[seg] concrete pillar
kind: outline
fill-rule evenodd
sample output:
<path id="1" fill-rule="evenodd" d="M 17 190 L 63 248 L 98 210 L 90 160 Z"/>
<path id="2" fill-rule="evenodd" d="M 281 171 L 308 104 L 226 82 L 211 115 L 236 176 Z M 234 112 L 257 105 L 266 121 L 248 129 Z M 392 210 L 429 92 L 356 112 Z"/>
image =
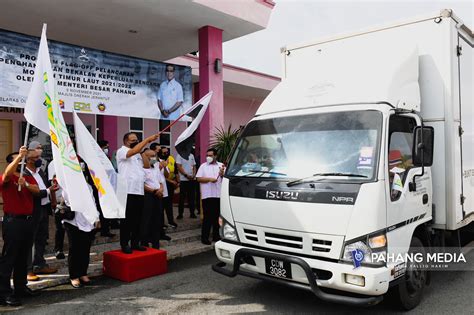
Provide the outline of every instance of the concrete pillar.
<path id="1" fill-rule="evenodd" d="M 222 48 L 222 30 L 211 26 L 206 26 L 199 29 L 199 97 L 196 98 L 197 100 L 205 95 L 210 91 L 213 91 L 213 95 L 207 111 L 200 125 L 197 138 L 197 146 L 199 149 L 201 161 L 205 161 L 205 157 L 206 151 L 209 146 L 209 142 L 217 127 L 223 127 L 224 123 L 224 108 L 223 85 L 223 79 L 222 66 L 220 72 L 215 71 L 216 59 L 220 60 L 221 66 L 223 61 Z"/>

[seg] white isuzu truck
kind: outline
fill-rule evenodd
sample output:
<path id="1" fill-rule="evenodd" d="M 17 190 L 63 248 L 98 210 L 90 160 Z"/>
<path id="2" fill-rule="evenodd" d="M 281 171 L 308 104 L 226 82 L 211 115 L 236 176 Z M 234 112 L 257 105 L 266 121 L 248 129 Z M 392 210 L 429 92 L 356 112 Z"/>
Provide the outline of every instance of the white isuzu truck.
<path id="1" fill-rule="evenodd" d="M 213 270 L 229 277 L 240 275 L 287 284 L 294 287 L 308 289 L 323 300 L 356 305 L 372 305 L 381 301 L 390 288 L 400 300 L 401 306 L 409 310 L 417 305 L 429 280 L 429 270 L 410 258 L 415 254 L 425 255 L 435 248 L 459 243 L 460 231 L 474 221 L 474 92 L 473 33 L 450 9 L 437 14 L 365 31 L 282 48 L 283 80 L 265 100 L 242 132 L 227 166 L 221 193 L 221 240 L 215 244 L 215 251 L 219 262 L 213 265 Z"/>

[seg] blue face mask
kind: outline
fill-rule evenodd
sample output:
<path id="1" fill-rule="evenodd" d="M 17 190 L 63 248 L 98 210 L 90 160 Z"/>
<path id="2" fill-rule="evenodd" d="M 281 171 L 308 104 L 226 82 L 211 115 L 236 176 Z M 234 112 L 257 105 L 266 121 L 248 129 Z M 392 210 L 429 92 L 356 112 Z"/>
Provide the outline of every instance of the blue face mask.
<path id="1" fill-rule="evenodd" d="M 35 161 L 35 167 L 38 168 L 42 166 L 42 161 L 43 160 L 39 159 Z"/>

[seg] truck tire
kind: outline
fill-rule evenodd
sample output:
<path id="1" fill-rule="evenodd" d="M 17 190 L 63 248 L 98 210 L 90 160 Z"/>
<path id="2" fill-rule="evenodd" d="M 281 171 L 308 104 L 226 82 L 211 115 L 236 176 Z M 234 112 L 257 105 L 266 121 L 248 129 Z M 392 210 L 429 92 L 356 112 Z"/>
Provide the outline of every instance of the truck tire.
<path id="1" fill-rule="evenodd" d="M 405 281 L 401 282 L 395 289 L 398 302 L 402 309 L 406 310 L 410 310 L 417 306 L 421 301 L 428 276 L 427 270 L 416 266 L 421 263 L 408 261 L 405 276 Z M 413 235 L 410 246 L 409 253 L 421 253 L 425 257 L 426 251 L 424 246 L 420 239 Z"/>

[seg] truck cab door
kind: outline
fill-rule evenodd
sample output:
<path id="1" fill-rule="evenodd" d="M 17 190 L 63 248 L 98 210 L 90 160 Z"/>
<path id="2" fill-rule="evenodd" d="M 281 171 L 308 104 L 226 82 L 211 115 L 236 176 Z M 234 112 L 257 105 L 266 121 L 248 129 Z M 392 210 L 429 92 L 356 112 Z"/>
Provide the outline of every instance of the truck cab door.
<path id="1" fill-rule="evenodd" d="M 417 122 L 413 115 L 398 115 L 394 114 L 389 118 L 388 158 L 386 171 L 388 176 L 387 185 L 387 222 L 388 232 L 398 229 L 402 231 L 402 236 L 397 238 L 400 240 L 411 235 L 403 235 L 403 227 L 408 225 L 427 216 L 431 216 L 432 191 L 431 186 L 431 176 L 429 168 L 425 168 L 425 175 L 416 178 L 417 186 L 416 191 L 410 191 L 409 184 L 413 179 L 416 174 L 421 174 L 421 167 L 414 167 L 412 158 L 414 137 L 413 131 L 417 125 Z M 402 243 L 409 244 L 410 238 Z M 396 231 L 397 235 L 401 231 Z"/>

